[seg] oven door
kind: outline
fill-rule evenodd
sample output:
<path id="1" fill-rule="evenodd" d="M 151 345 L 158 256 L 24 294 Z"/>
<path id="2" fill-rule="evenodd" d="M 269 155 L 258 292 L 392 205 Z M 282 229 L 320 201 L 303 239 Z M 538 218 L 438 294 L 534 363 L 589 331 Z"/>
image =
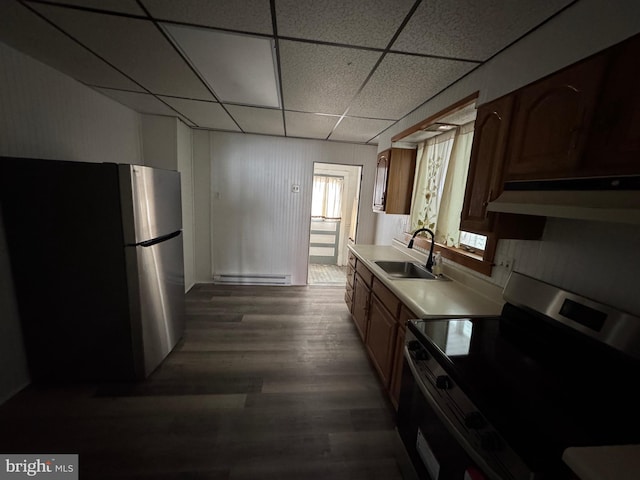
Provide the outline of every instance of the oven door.
<path id="1" fill-rule="evenodd" d="M 402 385 L 397 417 L 397 425 L 400 436 L 420 480 L 485 480 L 486 478 L 474 462 L 460 445 L 435 410 L 429 397 L 420 386 L 420 379 L 414 378 L 414 371 L 411 367 L 412 358 L 405 347 L 405 352 Z"/>

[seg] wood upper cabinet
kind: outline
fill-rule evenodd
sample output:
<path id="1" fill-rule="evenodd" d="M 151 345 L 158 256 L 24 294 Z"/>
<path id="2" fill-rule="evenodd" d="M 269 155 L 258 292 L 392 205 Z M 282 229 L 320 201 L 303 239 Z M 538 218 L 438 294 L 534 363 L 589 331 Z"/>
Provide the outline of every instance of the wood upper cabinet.
<path id="1" fill-rule="evenodd" d="M 640 77 L 640 35 L 635 37 L 611 49 L 607 70 L 598 104 L 593 117 L 583 160 L 579 166 L 576 176 L 592 176 L 634 174 L 640 174 L 640 89 L 637 84 Z"/>
<path id="2" fill-rule="evenodd" d="M 520 89 L 516 94 L 516 104 L 513 113 L 508 152 L 506 180 L 521 180 L 563 178 L 571 177 L 578 167 L 583 153 L 607 62 L 607 55 L 601 54 L 576 64 L 546 78 Z"/>
<path id="3" fill-rule="evenodd" d="M 493 200 L 502 192 L 504 162 L 514 97 L 509 95 L 478 107 L 474 130 L 474 134 L 463 207 L 461 215 L 461 229 L 466 231 L 487 232 L 491 230 L 493 217 L 487 210 L 488 202 Z"/>
<path id="4" fill-rule="evenodd" d="M 416 150 L 410 149 L 391 148 L 378 154 L 374 187 L 373 211 L 384 211 L 390 214 L 410 214 L 411 198 L 415 171 L 416 157 Z"/>

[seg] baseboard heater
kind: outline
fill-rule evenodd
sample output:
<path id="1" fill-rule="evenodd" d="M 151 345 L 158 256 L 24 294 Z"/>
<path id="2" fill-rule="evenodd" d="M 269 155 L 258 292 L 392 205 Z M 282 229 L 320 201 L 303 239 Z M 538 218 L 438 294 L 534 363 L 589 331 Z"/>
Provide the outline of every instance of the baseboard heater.
<path id="1" fill-rule="evenodd" d="M 215 274 L 213 278 L 215 284 L 265 285 L 291 285 L 291 275 L 252 274 Z"/>

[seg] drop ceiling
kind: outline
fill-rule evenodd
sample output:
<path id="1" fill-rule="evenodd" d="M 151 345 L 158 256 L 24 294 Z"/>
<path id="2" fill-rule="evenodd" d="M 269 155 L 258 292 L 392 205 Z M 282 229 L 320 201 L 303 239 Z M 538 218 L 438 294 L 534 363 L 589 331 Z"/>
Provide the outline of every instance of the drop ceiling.
<path id="1" fill-rule="evenodd" d="M 0 40 L 68 75 L 112 99 L 142 113 L 175 116 L 195 128 L 347 142 L 376 144 L 379 135 L 418 107 L 571 4 L 573 0 L 348 0 L 65 0 L 44 1 L 0 0 Z"/>

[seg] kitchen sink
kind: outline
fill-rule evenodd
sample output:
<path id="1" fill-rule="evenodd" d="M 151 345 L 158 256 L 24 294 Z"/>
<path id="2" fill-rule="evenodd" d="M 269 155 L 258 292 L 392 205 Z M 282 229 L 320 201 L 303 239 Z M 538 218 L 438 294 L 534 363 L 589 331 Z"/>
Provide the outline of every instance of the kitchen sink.
<path id="1" fill-rule="evenodd" d="M 374 263 L 377 265 L 391 277 L 409 279 L 421 279 L 434 280 L 445 279 L 442 277 L 438 277 L 431 273 L 424 267 L 415 262 L 397 261 L 375 261 Z"/>

